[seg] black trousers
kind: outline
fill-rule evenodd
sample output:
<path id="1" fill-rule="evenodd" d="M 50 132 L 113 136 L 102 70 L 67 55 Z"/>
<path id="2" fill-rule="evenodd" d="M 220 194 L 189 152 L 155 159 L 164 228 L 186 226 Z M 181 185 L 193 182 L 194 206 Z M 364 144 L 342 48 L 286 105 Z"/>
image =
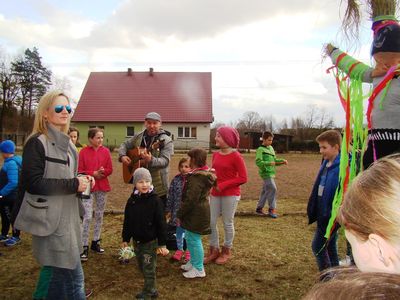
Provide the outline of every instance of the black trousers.
<path id="1" fill-rule="evenodd" d="M 8 233 L 12 224 L 11 219 L 12 221 L 12 214 L 13 206 L 15 201 L 11 200 L 8 200 L 7 198 L 4 198 L 0 199 L 0 205 L 1 225 L 2 225 L 1 232 L 2 235 L 6 236 Z M 13 228 L 12 236 L 17 237 L 19 237 L 20 233 L 20 231 Z"/>

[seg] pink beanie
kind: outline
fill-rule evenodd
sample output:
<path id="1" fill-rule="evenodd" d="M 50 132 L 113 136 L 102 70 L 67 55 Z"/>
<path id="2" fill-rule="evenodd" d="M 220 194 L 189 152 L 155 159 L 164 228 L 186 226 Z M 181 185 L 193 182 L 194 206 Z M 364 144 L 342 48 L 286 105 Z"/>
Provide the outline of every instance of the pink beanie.
<path id="1" fill-rule="evenodd" d="M 239 146 L 240 137 L 238 132 L 235 128 L 227 126 L 222 126 L 217 129 L 217 133 L 219 133 L 219 134 L 228 146 L 234 148 L 238 148 Z"/>

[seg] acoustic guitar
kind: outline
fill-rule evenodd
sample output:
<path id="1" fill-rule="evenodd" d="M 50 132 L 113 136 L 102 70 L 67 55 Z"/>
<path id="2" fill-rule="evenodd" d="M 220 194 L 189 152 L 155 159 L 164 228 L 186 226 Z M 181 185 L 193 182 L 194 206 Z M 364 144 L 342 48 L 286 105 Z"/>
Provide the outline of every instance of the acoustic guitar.
<path id="1" fill-rule="evenodd" d="M 141 167 L 140 158 L 141 160 L 140 154 L 142 150 L 138 147 L 129 150 L 127 150 L 127 156 L 131 159 L 131 163 L 128 166 L 124 164 L 122 164 L 122 171 L 123 179 L 125 183 L 132 183 L 133 175 L 133 174 L 136 169 Z"/>
<path id="2" fill-rule="evenodd" d="M 128 150 L 126 155 L 131 159 L 131 163 L 128 166 L 124 164 L 122 164 L 122 169 L 123 179 L 125 183 L 132 183 L 133 178 L 133 174 L 136 169 L 142 167 L 146 167 L 146 164 L 141 163 L 141 154 L 145 151 L 150 151 L 145 148 L 139 147 L 135 147 L 135 148 Z M 161 148 L 159 147 L 163 145 L 164 140 L 162 139 L 163 140 L 158 140 L 153 143 L 150 147 L 150 149 L 155 150 Z"/>

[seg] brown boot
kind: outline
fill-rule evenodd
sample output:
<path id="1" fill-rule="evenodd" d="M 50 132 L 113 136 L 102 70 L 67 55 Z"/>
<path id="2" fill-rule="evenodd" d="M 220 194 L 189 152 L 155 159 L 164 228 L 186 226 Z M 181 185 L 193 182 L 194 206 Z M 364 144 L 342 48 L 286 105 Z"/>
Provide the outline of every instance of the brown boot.
<path id="1" fill-rule="evenodd" d="M 204 258 L 204 264 L 207 264 L 214 261 L 218 258 L 220 253 L 219 252 L 219 248 L 211 246 L 210 246 L 208 255 Z"/>
<path id="2" fill-rule="evenodd" d="M 227 262 L 231 257 L 231 249 L 227 247 L 223 246 L 222 249 L 221 253 L 217 259 L 216 258 L 215 263 L 221 265 L 227 263 Z"/>

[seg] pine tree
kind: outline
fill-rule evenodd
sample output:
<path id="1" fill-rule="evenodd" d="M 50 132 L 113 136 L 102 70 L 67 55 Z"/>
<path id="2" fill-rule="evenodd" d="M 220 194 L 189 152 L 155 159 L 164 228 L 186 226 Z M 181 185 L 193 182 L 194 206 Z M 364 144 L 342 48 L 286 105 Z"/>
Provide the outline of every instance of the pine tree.
<path id="1" fill-rule="evenodd" d="M 29 119 L 32 115 L 32 112 L 39 101 L 41 96 L 45 94 L 51 84 L 51 78 L 52 72 L 43 65 L 41 60 L 42 58 L 39 54 L 38 50 L 35 46 L 32 50 L 26 49 L 23 56 L 17 59 L 12 64 L 12 69 L 18 78 L 18 80 L 20 87 L 21 101 L 20 105 L 21 109 L 21 116 L 25 116 L 25 110 L 27 110 Z"/>

